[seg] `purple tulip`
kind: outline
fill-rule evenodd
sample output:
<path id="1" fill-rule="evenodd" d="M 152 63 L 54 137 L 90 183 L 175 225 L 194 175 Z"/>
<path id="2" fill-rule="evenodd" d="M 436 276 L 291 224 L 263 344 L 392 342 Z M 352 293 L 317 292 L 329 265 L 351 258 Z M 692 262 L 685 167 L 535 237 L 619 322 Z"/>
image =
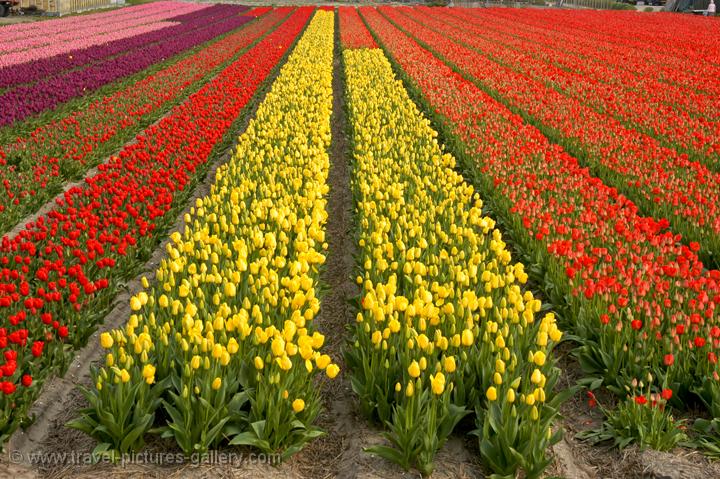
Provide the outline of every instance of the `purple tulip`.
<path id="1" fill-rule="evenodd" d="M 145 44 L 122 54 L 89 64 L 86 68 L 74 70 L 41 80 L 34 84 L 21 86 L 9 90 L 0 95 L 0 126 L 7 125 L 52 108 L 75 97 L 83 95 L 109 83 L 141 71 L 156 63 L 164 60 L 237 28 L 251 20 L 251 17 L 242 17 L 237 14 L 245 11 L 245 7 L 226 5 L 218 5 L 201 11 L 211 13 L 204 15 L 193 15 L 193 19 L 175 27 L 170 27 L 175 33 L 171 36 L 163 34 L 164 39 L 152 44 Z"/>
<path id="2" fill-rule="evenodd" d="M 126 20 L 120 20 L 108 25 L 99 25 L 91 27 L 84 27 L 64 32 L 54 32 L 43 35 L 7 41 L 0 42 L 0 51 L 3 55 L 0 60 L 4 66 L 12 63 L 17 63 L 18 59 L 13 58 L 24 53 L 41 54 L 48 51 L 48 56 L 76 49 L 78 44 L 84 47 L 105 43 L 104 39 L 117 35 L 126 30 L 154 24 L 185 13 L 192 13 L 209 8 L 203 8 L 183 9 L 179 12 L 171 11 L 165 11 Z"/>
<path id="3" fill-rule="evenodd" d="M 99 60 L 179 35 L 187 31 L 183 25 L 178 25 L 177 22 L 186 23 L 191 22 L 195 24 L 202 19 L 216 15 L 217 11 L 215 7 L 210 7 L 203 10 L 166 19 L 172 23 L 163 22 L 142 26 L 146 28 L 156 25 L 162 25 L 152 30 L 131 36 L 129 35 L 108 43 L 70 51 L 10 67 L 0 68 L 0 89 L 35 81 L 55 75 L 63 71 L 78 67 Z M 238 13 L 245 11 L 248 7 L 237 7 Z M 0 57 L 0 64 L 4 62 L 5 57 Z M 126 31 L 134 33 L 135 29 L 130 29 Z M 38 49 L 37 52 L 42 53 L 43 49 Z"/>

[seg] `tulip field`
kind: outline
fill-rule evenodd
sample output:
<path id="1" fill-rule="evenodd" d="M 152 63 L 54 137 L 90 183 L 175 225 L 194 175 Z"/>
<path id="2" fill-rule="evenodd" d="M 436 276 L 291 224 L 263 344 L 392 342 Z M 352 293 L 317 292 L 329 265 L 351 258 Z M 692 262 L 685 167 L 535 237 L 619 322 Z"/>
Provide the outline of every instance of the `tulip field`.
<path id="1" fill-rule="evenodd" d="M 0 473 L 82 477 L 110 473 L 189 474 L 182 466 L 216 467 L 217 453 L 242 455 L 240 463 L 222 464 L 222 473 L 243 477 L 398 477 L 406 472 L 435 477 L 633 477 L 648 473 L 647 450 L 700 478 L 720 475 L 720 83 L 719 22 L 680 14 L 553 9 L 457 8 L 414 6 L 267 6 L 161 1 L 0 28 L 0 244 L 0 446 Z"/>

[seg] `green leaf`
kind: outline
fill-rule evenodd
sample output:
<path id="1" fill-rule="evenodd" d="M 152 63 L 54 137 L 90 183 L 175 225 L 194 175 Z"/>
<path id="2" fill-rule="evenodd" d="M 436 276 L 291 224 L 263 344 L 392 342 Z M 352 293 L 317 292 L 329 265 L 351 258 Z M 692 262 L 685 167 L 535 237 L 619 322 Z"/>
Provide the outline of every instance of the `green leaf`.
<path id="1" fill-rule="evenodd" d="M 221 433 L 224 426 L 230 418 L 229 417 L 225 417 L 218 422 L 207 434 L 207 441 L 208 445 L 213 445 L 218 435 Z"/>
<path id="2" fill-rule="evenodd" d="M 264 452 L 272 452 L 272 450 L 269 443 L 266 441 L 257 437 L 253 432 L 247 431 L 235 436 L 229 443 L 231 445 L 245 445 L 252 446 L 256 447 Z"/>
<path id="3" fill-rule="evenodd" d="M 405 458 L 400 451 L 394 448 L 388 446 L 380 445 L 364 448 L 364 451 L 368 453 L 375 454 L 383 458 L 393 462 L 399 465 L 407 470 L 410 467 Z"/>
<path id="4" fill-rule="evenodd" d="M 264 431 L 266 423 L 266 420 L 261 420 L 250 424 L 252 428 L 255 433 L 256 437 L 261 438 L 265 437 L 264 436 Z"/>
<path id="5" fill-rule="evenodd" d="M 120 452 L 127 452 L 136 442 L 141 436 L 145 433 L 152 423 L 154 416 L 153 414 L 146 414 L 140 424 L 133 428 L 122 441 L 120 447 Z"/>
<path id="6" fill-rule="evenodd" d="M 232 423 L 234 424 L 227 424 L 224 429 L 223 432 L 227 437 L 232 437 L 242 433 L 245 432 L 245 429 L 236 424 Z"/>
<path id="7" fill-rule="evenodd" d="M 111 451 L 112 445 L 109 443 L 102 442 L 104 443 L 99 443 L 93 450 L 91 454 L 93 458 L 98 457 L 103 457 L 110 449 Z"/>
<path id="8" fill-rule="evenodd" d="M 285 461 L 286 460 L 301 450 L 303 449 L 304 443 L 300 444 L 294 444 L 285 449 L 281 455 L 281 461 Z"/>
<path id="9" fill-rule="evenodd" d="M 317 438 L 326 434 L 325 431 L 322 430 L 318 428 L 314 428 L 304 433 L 306 439 L 310 440 L 313 439 Z"/>
<path id="10" fill-rule="evenodd" d="M 96 422 L 87 416 L 84 415 L 80 417 L 67 422 L 65 425 L 66 427 L 76 429 L 81 431 L 90 436 L 91 436 L 97 425 L 97 422 Z"/>

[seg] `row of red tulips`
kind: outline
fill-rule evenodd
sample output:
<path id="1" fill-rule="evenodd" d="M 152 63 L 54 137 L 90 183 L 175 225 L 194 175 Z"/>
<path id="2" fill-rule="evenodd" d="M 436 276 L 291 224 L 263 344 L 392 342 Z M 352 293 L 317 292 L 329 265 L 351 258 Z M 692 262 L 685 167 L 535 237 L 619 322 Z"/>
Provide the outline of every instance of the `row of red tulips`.
<path id="1" fill-rule="evenodd" d="M 202 175 L 213 152 L 230 130 L 237 117 L 288 50 L 309 19 L 314 8 L 300 8 L 279 27 L 234 62 L 161 121 L 137 137 L 137 142 L 126 147 L 83 186 L 70 189 L 50 213 L 27 225 L 21 233 L 12 238 L 4 237 L 0 246 L 0 314 L 7 318 L 7 327 L 0 329 L 0 347 L 6 361 L 0 368 L 4 376 L 0 385 L 0 439 L 6 438 L 22 421 L 42 382 L 51 374 L 61 369 L 69 354 L 70 345 L 77 347 L 85 342 L 109 307 L 119 280 L 134 272 L 155 246 L 194 184 Z"/>
<path id="2" fill-rule="evenodd" d="M 641 55 L 655 55 L 655 62 L 630 57 L 639 53 L 625 42 L 616 44 L 614 35 L 609 35 L 594 37 L 585 30 L 565 27 L 564 20 L 556 18 L 520 18 L 495 9 L 482 12 L 475 10 L 453 12 L 458 15 L 469 15 L 469 21 L 486 23 L 487 28 L 493 30 L 511 28 L 513 36 L 549 46 L 554 45 L 562 48 L 564 53 L 578 58 L 591 68 L 596 65 L 601 65 L 605 68 L 613 68 L 623 87 L 640 93 L 652 95 L 667 104 L 679 107 L 695 116 L 702 116 L 714 120 L 720 119 L 720 99 L 704 91 L 705 85 L 669 83 L 657 78 L 657 61 L 661 63 L 667 49 L 642 49 Z M 619 17 L 615 13 L 607 22 L 614 25 L 617 34 L 628 28 L 628 24 L 618 22 Z M 697 48 L 694 46 L 683 53 L 683 57 L 696 53 Z M 674 26 L 689 18 L 671 18 Z M 712 23 L 705 22 L 703 32 Z M 634 28 L 634 33 L 640 33 L 642 28 Z M 665 22 L 664 31 L 669 28 Z M 661 65 L 660 68 L 670 68 Z"/>
<path id="3" fill-rule="evenodd" d="M 228 36 L 207 45 L 201 50 L 109 96 L 96 100 L 84 108 L 37 128 L 30 134 L 17 137 L 12 143 L 0 147 L 0 179 L 3 193 L 0 197 L 0 233 L 6 232 L 25 216 L 33 212 L 60 192 L 65 181 L 78 179 L 123 144 L 133 138 L 136 132 L 155 121 L 174 104 L 198 89 L 216 70 L 276 25 L 291 12 L 291 8 L 287 7 L 278 9 Z"/>
<path id="4" fill-rule="evenodd" d="M 596 61 L 565 51 L 562 42 L 552 35 L 539 35 L 511 22 L 495 21 L 493 14 L 487 14 L 480 19 L 478 15 L 461 10 L 450 12 L 431 11 L 434 18 L 442 21 L 453 36 L 485 53 L 519 72 L 545 83 L 549 86 L 577 99 L 597 111 L 611 116 L 629 128 L 653 136 L 666 146 L 689 154 L 695 159 L 718 171 L 720 167 L 720 141 L 717 136 L 720 127 L 719 118 L 705 116 L 694 114 L 696 104 L 713 100 L 712 96 L 696 94 L 693 102 L 687 102 L 687 91 L 650 79 L 639 79 L 632 73 L 609 66 L 600 60 Z M 586 49 L 595 51 L 598 47 L 591 45 Z M 645 81 L 639 90 L 637 81 Z"/>
<path id="5" fill-rule="evenodd" d="M 625 13 L 601 12 L 597 15 L 592 12 L 585 12 L 585 15 L 575 16 L 568 12 L 561 12 L 553 17 L 558 29 L 573 32 L 610 45 L 642 50 L 644 54 L 653 55 L 660 64 L 666 58 L 692 60 L 708 66 L 718 67 L 717 57 L 720 53 L 720 46 L 713 42 L 720 30 L 717 23 L 703 18 L 685 16 L 678 18 L 673 15 L 664 15 L 646 16 L 635 13 Z M 528 16 L 531 20 L 547 22 L 548 18 L 533 13 Z M 648 49 L 648 42 L 659 42 L 666 44 L 660 49 Z M 680 37 L 684 41 L 675 41 Z"/>
<path id="6" fill-rule="evenodd" d="M 340 42 L 342 49 L 369 48 L 377 48 L 376 43 L 363 23 L 357 11 L 354 7 L 339 7 L 338 11 Z"/>
<path id="7" fill-rule="evenodd" d="M 636 205 L 590 173 L 560 147 L 549 142 L 542 133 L 414 41 L 373 8 L 361 8 L 361 14 L 416 89 L 416 93 L 445 134 L 447 142 L 463 160 L 473 180 L 485 196 L 495 215 L 525 255 L 525 264 L 539 265 L 531 271 L 584 345 L 579 351 L 581 362 L 589 374 L 603 379 L 607 386 L 621 395 L 652 371 L 657 386 L 675 391 L 671 398 L 677 406 L 695 395 L 711 406 L 720 406 L 720 373 L 717 362 L 720 334 L 716 311 L 720 301 L 720 270 L 707 271 L 694 252 L 697 248 L 678 244 L 679 237 L 667 230 L 667 221 L 640 216 Z"/>
<path id="8" fill-rule="evenodd" d="M 493 9 L 493 14 L 519 24 L 548 27 L 562 34 L 568 34 L 571 41 L 564 44 L 564 48 L 574 52 L 580 46 L 595 45 L 594 54 L 586 49 L 586 54 L 601 57 L 612 67 L 630 71 L 667 84 L 686 88 L 690 91 L 712 94 L 715 102 L 719 101 L 720 85 L 707 79 L 718 76 L 718 48 L 715 40 L 719 32 L 715 22 L 672 15 L 656 16 L 657 23 L 656 28 L 648 29 L 637 13 L 587 12 L 574 18 L 566 12 L 515 12 L 508 10 Z M 720 103 L 715 103 L 715 112 Z M 652 45 L 660 48 L 648 48 Z"/>
<path id="9" fill-rule="evenodd" d="M 720 175 L 674 151 L 663 147 L 654 139 L 623 127 L 620 123 L 585 106 L 575 99 L 565 96 L 542 82 L 528 77 L 496 62 L 477 52 L 458 43 L 459 34 L 434 18 L 420 16 L 409 9 L 386 8 L 379 9 L 383 14 L 474 80 L 479 85 L 537 126 L 552 139 L 563 146 L 590 167 L 592 172 L 636 203 L 645 213 L 657 219 L 668 218 L 675 232 L 682 234 L 685 241 L 698 243 L 703 258 L 714 264 L 720 256 Z M 461 38 L 470 44 L 476 37 L 466 34 Z M 513 55 L 501 49 L 496 55 L 507 57 Z M 442 30 L 442 33 L 420 23 L 414 19 Z"/>

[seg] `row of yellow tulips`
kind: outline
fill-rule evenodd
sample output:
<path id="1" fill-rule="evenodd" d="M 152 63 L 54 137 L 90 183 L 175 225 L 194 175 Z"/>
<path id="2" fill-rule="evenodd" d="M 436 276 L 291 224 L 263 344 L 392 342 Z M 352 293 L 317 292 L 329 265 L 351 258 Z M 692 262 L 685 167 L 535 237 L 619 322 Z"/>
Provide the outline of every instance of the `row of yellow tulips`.
<path id="1" fill-rule="evenodd" d="M 313 329 L 313 320 L 321 306 L 317 293 L 319 269 L 325 260 L 326 203 L 332 100 L 334 13 L 318 10 L 238 143 L 237 151 L 229 163 L 219 169 L 209 195 L 199 200 L 186 216 L 184 231 L 172 233 L 166 256 L 157 270 L 157 284 L 135 295 L 130 302 L 133 313 L 124 327 L 101 335 L 101 343 L 106 350 L 105 365 L 95 372 L 96 388 L 85 392 L 92 404 L 74 424 L 100 440 L 99 452 L 117 454 L 141 447 L 144 434 L 152 430 L 175 439 L 185 454 L 204 452 L 222 442 L 254 446 L 266 452 L 281 452 L 285 458 L 322 432 L 313 425 L 321 404 L 312 379 L 320 370 L 333 379 L 340 370 L 322 350 L 324 336 Z M 166 420 L 156 421 L 155 412 L 161 409 Z"/>
<path id="2" fill-rule="evenodd" d="M 521 468 L 529 478 L 538 476 L 548 463 L 547 447 L 560 438 L 550 430 L 559 397 L 552 392 L 558 375 L 550 350 L 562 335 L 551 313 L 538 317 L 542 303 L 523 287 L 528 277 L 521 263 L 515 263 L 492 219 L 483 215 L 481 199 L 454 169 L 456 160 L 437 143 L 437 135 L 410 98 L 380 49 L 345 50 L 343 54 L 353 147 L 355 212 L 358 227 L 359 261 L 358 283 L 362 286 L 362 299 L 348 360 L 353 386 L 366 412 L 388 424 L 387 444 L 369 449 L 407 468 L 413 465 L 426 474 L 432 472 L 434 455 L 460 420 L 474 410 L 481 454 L 490 468 L 502 475 L 515 475 Z"/>

